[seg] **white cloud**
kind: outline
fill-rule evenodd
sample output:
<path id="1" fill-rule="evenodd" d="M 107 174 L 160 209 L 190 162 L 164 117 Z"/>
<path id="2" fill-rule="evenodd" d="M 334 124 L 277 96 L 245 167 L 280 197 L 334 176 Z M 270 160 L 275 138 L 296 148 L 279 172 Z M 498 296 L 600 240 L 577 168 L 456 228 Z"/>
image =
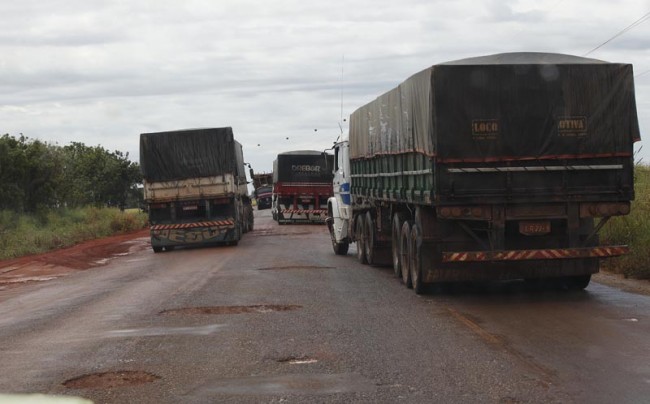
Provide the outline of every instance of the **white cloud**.
<path id="1" fill-rule="evenodd" d="M 3 22 L 0 43 L 0 131 L 65 144 L 74 141 L 128 152 L 137 160 L 139 133 L 189 127 L 232 126 L 245 148 L 245 156 L 258 170 L 269 171 L 276 154 L 286 150 L 328 147 L 338 134 L 342 103 L 344 116 L 429 65 L 466 57 L 513 51 L 541 51 L 583 55 L 650 11 L 650 0 L 596 1 L 538 0 L 442 1 L 404 0 L 399 2 L 384 0 L 309 2 L 294 0 L 255 1 L 251 0 L 189 1 L 47 1 L 24 0 L 0 5 Z M 650 20 L 633 29 L 590 55 L 595 58 L 633 64 L 638 74 L 650 68 Z M 637 77 L 637 98 L 642 134 L 650 125 L 650 73 Z M 650 146 L 643 152 L 650 163 Z"/>

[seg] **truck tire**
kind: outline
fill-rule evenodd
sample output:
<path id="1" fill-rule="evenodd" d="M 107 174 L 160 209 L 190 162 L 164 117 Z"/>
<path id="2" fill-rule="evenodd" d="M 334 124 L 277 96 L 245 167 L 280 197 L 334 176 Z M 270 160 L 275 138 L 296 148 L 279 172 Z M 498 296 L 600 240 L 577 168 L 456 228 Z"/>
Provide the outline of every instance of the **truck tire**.
<path id="1" fill-rule="evenodd" d="M 249 214 L 248 219 L 249 220 L 248 229 L 249 231 L 253 231 L 254 227 L 254 214 L 252 208 L 249 210 Z"/>
<path id="2" fill-rule="evenodd" d="M 371 265 L 376 263 L 375 256 L 374 246 L 375 242 L 374 231 L 374 224 L 371 213 L 368 211 L 365 216 L 364 225 L 364 246 L 366 258 L 367 263 Z"/>
<path id="3" fill-rule="evenodd" d="M 401 280 L 404 285 L 408 288 L 412 287 L 410 271 L 410 251 L 411 225 L 409 221 L 405 221 L 402 226 L 400 237 L 400 246 Z"/>
<path id="4" fill-rule="evenodd" d="M 355 231 L 356 243 L 357 253 L 357 257 L 358 261 L 362 264 L 368 264 L 367 258 L 365 252 L 365 248 L 364 215 L 358 215 L 356 220 Z"/>
<path id="5" fill-rule="evenodd" d="M 395 277 L 400 278 L 401 276 L 400 249 L 401 228 L 404 222 L 404 215 L 398 212 L 393 215 L 392 223 L 391 236 L 391 248 L 393 265 L 393 269 Z"/>
<path id="6" fill-rule="evenodd" d="M 349 248 L 349 242 L 346 240 L 337 243 L 334 229 L 333 220 L 328 220 L 332 218 L 331 213 L 331 206 L 330 209 L 328 219 L 326 222 L 329 231 L 332 244 L 335 255 L 347 255 Z"/>
<path id="7" fill-rule="evenodd" d="M 590 282 L 591 274 L 586 274 L 588 275 L 568 276 L 563 280 L 568 290 L 582 290 L 586 288 Z"/>
<path id="8" fill-rule="evenodd" d="M 333 248 L 336 255 L 347 255 L 349 248 L 349 243 L 344 241 L 345 242 L 342 242 L 338 243 L 333 240 Z"/>
<path id="9" fill-rule="evenodd" d="M 162 252 L 163 248 L 164 247 L 157 246 L 153 246 L 152 248 L 154 252 L 154 253 L 158 253 Z"/>
<path id="10" fill-rule="evenodd" d="M 412 286 L 416 294 L 423 294 L 425 287 L 425 285 L 422 279 L 421 253 L 422 237 L 422 233 L 418 224 L 413 224 L 410 235 L 409 256 L 409 267 Z"/>

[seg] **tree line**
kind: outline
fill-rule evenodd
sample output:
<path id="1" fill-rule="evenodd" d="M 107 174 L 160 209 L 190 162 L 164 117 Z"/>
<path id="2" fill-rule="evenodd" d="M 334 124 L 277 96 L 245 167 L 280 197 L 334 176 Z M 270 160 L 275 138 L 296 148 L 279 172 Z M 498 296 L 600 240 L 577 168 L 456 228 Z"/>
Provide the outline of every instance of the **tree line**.
<path id="1" fill-rule="evenodd" d="M 119 151 L 109 151 L 100 146 L 91 147 L 78 142 L 73 142 L 66 146 L 55 145 L 26 137 L 22 135 L 17 138 L 6 133 L 0 139 L 0 210 L 9 210 L 17 212 L 33 213 L 43 209 L 63 207 L 73 208 L 91 205 L 101 207 L 118 207 L 139 206 L 141 189 L 137 186 L 143 182 L 139 164 L 129 161 L 129 156 Z"/>

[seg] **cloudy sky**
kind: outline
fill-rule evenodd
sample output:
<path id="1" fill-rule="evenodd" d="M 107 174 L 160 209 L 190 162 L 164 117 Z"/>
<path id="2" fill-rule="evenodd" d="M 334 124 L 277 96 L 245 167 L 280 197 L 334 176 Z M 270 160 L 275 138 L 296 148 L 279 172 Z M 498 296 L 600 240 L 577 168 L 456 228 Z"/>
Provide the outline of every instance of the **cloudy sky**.
<path id="1" fill-rule="evenodd" d="M 232 126 L 237 139 L 243 144 L 245 158 L 258 171 L 271 171 L 273 158 L 280 152 L 301 149 L 325 149 L 333 143 L 351 112 L 429 65 L 467 57 L 517 51 L 565 53 L 634 65 L 638 110 L 643 142 L 637 143 L 638 159 L 650 163 L 650 135 L 650 19 L 646 19 L 593 52 L 588 53 L 650 12 L 650 0 L 349 0 L 310 1 L 300 0 L 135 0 L 113 1 L 83 0 L 0 1 L 0 132 L 65 145 L 73 141 L 125 152 L 137 162 L 139 133 L 185 128 Z"/>

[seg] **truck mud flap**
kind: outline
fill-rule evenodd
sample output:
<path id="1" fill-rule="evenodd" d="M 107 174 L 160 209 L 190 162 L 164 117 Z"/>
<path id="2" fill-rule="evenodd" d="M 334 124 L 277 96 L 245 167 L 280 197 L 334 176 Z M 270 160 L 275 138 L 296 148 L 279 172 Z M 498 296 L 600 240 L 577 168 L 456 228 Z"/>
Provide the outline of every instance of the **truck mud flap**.
<path id="1" fill-rule="evenodd" d="M 322 224 L 326 222 L 327 216 L 327 209 L 283 209 L 280 213 L 278 220 L 278 222 L 283 223 L 311 223 Z"/>
<path id="2" fill-rule="evenodd" d="M 165 224 L 155 225 L 150 228 L 151 241 L 153 246 L 160 246 L 164 247 L 168 246 L 187 245 L 214 243 L 225 241 L 229 241 L 228 236 L 235 228 L 234 220 L 229 220 L 208 221 L 191 223 L 173 224 Z"/>

